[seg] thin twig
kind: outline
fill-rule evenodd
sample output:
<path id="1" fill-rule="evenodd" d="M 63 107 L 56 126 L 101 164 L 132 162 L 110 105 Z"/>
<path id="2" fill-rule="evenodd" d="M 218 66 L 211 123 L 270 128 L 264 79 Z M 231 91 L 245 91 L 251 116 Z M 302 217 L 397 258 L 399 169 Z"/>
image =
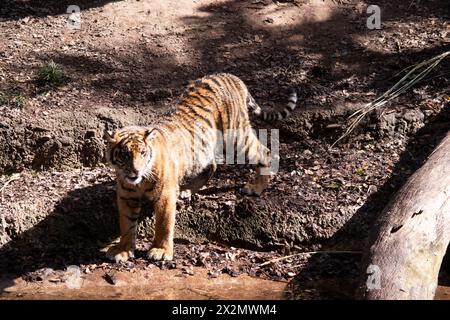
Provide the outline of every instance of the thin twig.
<path id="1" fill-rule="evenodd" d="M 450 51 L 447 51 L 441 54 L 417 64 L 406 68 L 398 73 L 397 75 L 405 72 L 409 70 L 403 77 L 388 90 L 371 102 L 364 105 L 364 106 L 357 110 L 349 116 L 350 122 L 345 132 L 331 145 L 329 149 L 333 148 L 337 143 L 349 135 L 363 119 L 368 114 L 374 110 L 381 107 L 397 97 L 419 82 L 446 57 L 450 55 Z"/>
<path id="2" fill-rule="evenodd" d="M 450 74 L 450 72 L 446 72 L 432 77 L 426 78 L 421 80 L 421 82 L 433 80 L 433 79 L 445 76 L 449 74 Z"/>
<path id="3" fill-rule="evenodd" d="M 20 174 L 18 173 L 14 174 L 5 182 L 5 183 L 0 189 L 0 194 L 2 201 L 3 199 L 3 192 L 7 185 L 13 181 L 18 179 L 20 178 Z"/>
<path id="4" fill-rule="evenodd" d="M 311 251 L 309 252 L 303 252 L 290 255 L 272 259 L 261 264 L 260 267 L 263 267 L 273 263 L 288 259 L 293 257 L 305 255 L 320 254 L 360 254 L 363 252 L 361 251 Z"/>

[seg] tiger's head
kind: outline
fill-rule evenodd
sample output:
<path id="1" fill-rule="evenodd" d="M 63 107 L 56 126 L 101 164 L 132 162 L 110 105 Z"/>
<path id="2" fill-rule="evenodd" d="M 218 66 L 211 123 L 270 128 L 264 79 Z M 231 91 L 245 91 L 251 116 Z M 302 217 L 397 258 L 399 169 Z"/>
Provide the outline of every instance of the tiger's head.
<path id="1" fill-rule="evenodd" d="M 151 145 L 151 141 L 155 135 L 156 131 L 145 127 L 133 126 L 129 126 L 117 130 L 113 133 L 105 130 L 104 137 L 107 142 L 107 147 L 106 158 L 113 166 L 119 176 L 129 184 L 136 185 L 143 181 L 143 179 L 152 177 L 152 168 L 154 160 L 154 151 Z"/>

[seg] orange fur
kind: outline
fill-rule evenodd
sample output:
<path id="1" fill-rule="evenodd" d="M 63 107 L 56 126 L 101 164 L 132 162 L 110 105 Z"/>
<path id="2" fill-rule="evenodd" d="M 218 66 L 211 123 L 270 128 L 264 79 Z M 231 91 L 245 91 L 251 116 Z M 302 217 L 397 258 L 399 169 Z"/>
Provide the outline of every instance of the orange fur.
<path id="1" fill-rule="evenodd" d="M 181 191 L 194 192 L 207 182 L 214 172 L 216 167 L 214 152 L 218 145 L 234 144 L 239 152 L 243 152 L 248 160 L 258 166 L 255 179 L 243 188 L 241 192 L 252 195 L 260 195 L 269 183 L 270 175 L 260 173 L 264 170 L 268 171 L 270 167 L 270 154 L 268 149 L 261 144 L 252 130 L 249 118 L 249 107 L 255 113 L 267 119 L 278 119 L 284 117 L 280 112 L 266 113 L 261 110 L 249 93 L 247 87 L 238 77 L 228 74 L 216 74 L 197 80 L 189 86 L 186 94 L 173 113 L 148 127 L 131 126 L 120 129 L 113 134 L 105 134 L 108 141 L 107 157 L 116 169 L 117 177 L 117 196 L 120 218 L 121 239 L 119 244 L 109 249 L 108 255 L 118 261 L 125 261 L 132 256 L 135 248 L 136 228 L 140 210 L 140 200 L 144 195 L 154 202 L 155 214 L 155 234 L 152 247 L 148 254 L 149 258 L 156 260 L 169 260 L 173 258 L 173 243 L 176 207 L 176 201 Z M 243 133 L 242 135 L 232 134 L 231 139 L 224 139 L 216 132 L 225 132 L 231 129 Z M 292 110 L 295 106 L 289 105 L 286 109 Z"/>

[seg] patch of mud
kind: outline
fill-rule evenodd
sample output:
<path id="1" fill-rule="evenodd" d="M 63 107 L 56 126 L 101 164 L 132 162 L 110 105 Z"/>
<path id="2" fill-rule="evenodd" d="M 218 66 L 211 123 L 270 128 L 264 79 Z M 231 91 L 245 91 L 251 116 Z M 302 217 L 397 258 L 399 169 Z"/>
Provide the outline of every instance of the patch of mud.
<path id="1" fill-rule="evenodd" d="M 201 300 L 205 299 L 224 300 L 279 300 L 285 298 L 286 283 L 253 278 L 248 276 L 231 277 L 227 275 L 218 276 L 213 281 L 209 278 L 206 270 L 201 268 L 193 268 L 189 275 L 178 270 L 162 270 L 155 267 L 132 272 L 122 271 L 106 271 L 100 268 L 92 271 L 80 273 L 79 279 L 74 279 L 74 276 L 65 271 L 47 270 L 47 275 L 40 277 L 34 281 L 27 281 L 20 278 L 15 279 L 11 282 L 4 277 L 0 278 L 0 285 L 3 289 L 0 293 L 0 299 L 26 299 L 31 300 L 40 299 L 96 299 L 169 300 Z M 8 283 L 6 288 L 4 282 Z"/>
<path id="2" fill-rule="evenodd" d="M 63 269 L 42 268 L 19 277 L 9 274 L 3 274 L 0 278 L 0 299 L 25 299 L 29 300 L 40 299 L 122 299 L 145 300 L 150 299 L 178 300 L 203 299 L 226 300 L 278 300 L 289 299 L 312 300 L 340 300 L 353 299 L 356 284 L 355 261 L 349 253 L 334 257 L 323 255 L 313 255 L 308 258 L 313 260 L 309 267 L 303 267 L 297 277 L 288 281 L 272 281 L 258 275 L 250 276 L 243 274 L 217 273 L 205 266 L 199 267 L 180 262 L 158 263 L 159 268 L 140 259 L 130 262 L 125 265 L 116 265 L 108 263 L 69 266 Z M 209 267 L 220 264 L 219 260 L 207 259 L 207 253 L 225 252 L 228 257 L 234 256 L 233 261 L 240 260 L 238 251 L 215 247 L 210 247 L 202 253 L 204 261 L 211 261 Z M 437 288 L 435 300 L 446 300 L 450 299 L 450 291 L 445 278 Z M 279 257 L 268 261 L 274 261 L 268 266 L 283 262 L 298 263 L 298 258 Z M 242 259 L 243 263 L 250 265 L 247 260 Z M 321 269 L 317 269 L 319 263 Z"/>

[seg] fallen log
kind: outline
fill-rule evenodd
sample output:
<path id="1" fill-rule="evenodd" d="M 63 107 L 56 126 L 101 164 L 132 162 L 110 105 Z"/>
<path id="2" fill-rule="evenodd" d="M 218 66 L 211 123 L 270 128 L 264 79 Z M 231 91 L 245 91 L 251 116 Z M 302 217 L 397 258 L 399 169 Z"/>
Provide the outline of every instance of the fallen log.
<path id="1" fill-rule="evenodd" d="M 433 299 L 437 285 L 439 270 L 450 239 L 450 131 L 444 138 L 420 169 L 415 172 L 384 209 L 373 229 L 366 252 L 363 257 L 363 273 L 357 295 L 363 299 Z"/>

